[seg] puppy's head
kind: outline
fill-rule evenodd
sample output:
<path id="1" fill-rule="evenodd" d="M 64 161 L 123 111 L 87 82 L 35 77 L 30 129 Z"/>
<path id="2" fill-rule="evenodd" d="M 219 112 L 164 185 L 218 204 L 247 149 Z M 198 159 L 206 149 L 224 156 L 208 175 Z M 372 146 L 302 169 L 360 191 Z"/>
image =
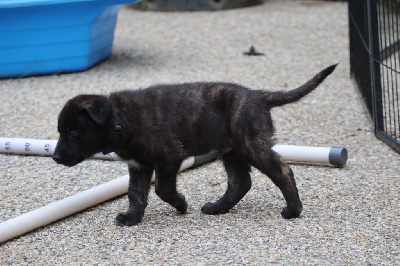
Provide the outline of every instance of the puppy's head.
<path id="1" fill-rule="evenodd" d="M 77 164 L 99 152 L 106 150 L 110 142 L 110 124 L 112 124 L 110 117 L 111 109 L 111 105 L 106 96 L 94 95 L 79 95 L 69 100 L 65 105 L 59 115 L 58 120 L 58 131 L 60 135 L 55 151 L 53 155 L 53 160 L 58 163 L 67 166 L 73 166 Z"/>

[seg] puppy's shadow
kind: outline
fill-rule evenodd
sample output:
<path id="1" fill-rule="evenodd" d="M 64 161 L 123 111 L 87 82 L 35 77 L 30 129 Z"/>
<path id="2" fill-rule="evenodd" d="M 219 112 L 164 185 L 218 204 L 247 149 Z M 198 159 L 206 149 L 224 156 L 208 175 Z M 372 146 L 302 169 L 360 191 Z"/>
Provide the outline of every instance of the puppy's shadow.
<path id="1" fill-rule="evenodd" d="M 334 165 L 326 163 L 322 163 L 314 162 L 316 163 L 308 162 L 301 162 L 287 161 L 286 163 L 290 166 L 303 166 L 319 168 L 331 169 L 332 168 L 337 168 L 341 169 L 342 168 L 346 168 L 348 167 L 346 163 L 346 165 Z"/>

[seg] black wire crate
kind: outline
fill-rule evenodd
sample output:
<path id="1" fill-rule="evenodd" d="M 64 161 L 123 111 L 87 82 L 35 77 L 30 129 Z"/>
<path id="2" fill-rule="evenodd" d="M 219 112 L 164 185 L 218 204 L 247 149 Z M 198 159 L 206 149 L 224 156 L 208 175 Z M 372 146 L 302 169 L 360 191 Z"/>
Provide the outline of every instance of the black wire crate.
<path id="1" fill-rule="evenodd" d="M 395 150 L 400 153 L 400 42 L 400 0 L 351 0 L 349 3 L 349 26 L 350 48 L 350 71 L 364 100 L 369 113 L 374 122 L 376 136 Z"/>

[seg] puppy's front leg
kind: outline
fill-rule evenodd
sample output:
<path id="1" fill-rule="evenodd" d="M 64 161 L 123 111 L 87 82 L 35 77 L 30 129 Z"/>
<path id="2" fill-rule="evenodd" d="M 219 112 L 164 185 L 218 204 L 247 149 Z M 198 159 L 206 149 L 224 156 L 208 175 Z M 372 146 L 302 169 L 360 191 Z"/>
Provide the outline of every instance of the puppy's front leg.
<path id="1" fill-rule="evenodd" d="M 151 180 L 153 169 L 149 167 L 143 166 L 139 166 L 133 163 L 128 163 L 129 174 L 130 176 L 128 192 L 129 206 L 128 210 L 124 213 L 120 213 L 115 219 L 115 223 L 120 226 L 129 226 L 137 224 L 143 219 L 144 213 L 148 200 L 148 196 L 151 184 Z"/>
<path id="2" fill-rule="evenodd" d="M 157 165 L 155 170 L 156 176 L 155 193 L 164 201 L 172 205 L 175 209 L 181 213 L 186 213 L 187 209 L 187 204 L 185 198 L 182 194 L 177 192 L 176 186 L 177 176 L 181 162 L 166 162 Z"/>

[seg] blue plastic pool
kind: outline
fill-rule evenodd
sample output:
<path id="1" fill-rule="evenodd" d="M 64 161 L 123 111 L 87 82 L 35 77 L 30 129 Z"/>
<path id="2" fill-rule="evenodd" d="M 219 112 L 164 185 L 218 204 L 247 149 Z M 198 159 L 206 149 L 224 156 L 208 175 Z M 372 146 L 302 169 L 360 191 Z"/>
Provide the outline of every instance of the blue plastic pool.
<path id="1" fill-rule="evenodd" d="M 0 0 L 0 78 L 21 77 L 32 75 L 83 71 L 108 58 L 111 54 L 117 16 L 122 4 L 133 3 L 141 0 L 68 0 Z"/>

